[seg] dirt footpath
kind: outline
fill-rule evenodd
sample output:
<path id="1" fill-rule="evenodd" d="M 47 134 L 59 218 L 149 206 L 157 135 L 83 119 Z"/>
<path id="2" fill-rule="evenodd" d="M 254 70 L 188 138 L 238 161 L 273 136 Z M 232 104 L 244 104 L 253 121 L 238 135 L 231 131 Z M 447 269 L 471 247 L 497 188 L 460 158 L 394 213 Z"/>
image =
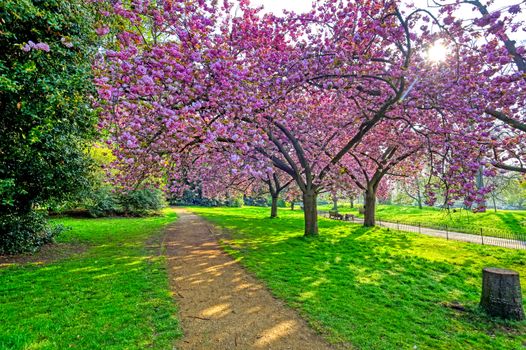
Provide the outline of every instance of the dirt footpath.
<path id="1" fill-rule="evenodd" d="M 273 297 L 260 283 L 245 272 L 235 261 L 222 251 L 216 239 L 203 219 L 183 209 L 177 209 L 179 218 L 175 224 L 168 228 L 165 242 L 169 264 L 170 282 L 179 306 L 184 337 L 176 344 L 176 349 L 205 349 L 209 350 L 250 349 L 308 349 L 323 350 L 332 348 L 305 323 L 295 312 Z"/>

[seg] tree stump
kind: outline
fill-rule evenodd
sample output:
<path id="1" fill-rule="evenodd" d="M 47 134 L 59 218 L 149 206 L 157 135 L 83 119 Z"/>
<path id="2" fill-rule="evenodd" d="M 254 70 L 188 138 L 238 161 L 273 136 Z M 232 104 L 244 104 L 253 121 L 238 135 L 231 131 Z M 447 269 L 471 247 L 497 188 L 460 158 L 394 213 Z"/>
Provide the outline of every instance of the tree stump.
<path id="1" fill-rule="evenodd" d="M 520 281 L 518 272 L 510 270 L 495 268 L 483 268 L 483 275 L 482 294 L 480 304 L 487 314 L 505 319 L 514 320 L 525 320 L 525 315 L 522 303 L 522 297 Z"/>

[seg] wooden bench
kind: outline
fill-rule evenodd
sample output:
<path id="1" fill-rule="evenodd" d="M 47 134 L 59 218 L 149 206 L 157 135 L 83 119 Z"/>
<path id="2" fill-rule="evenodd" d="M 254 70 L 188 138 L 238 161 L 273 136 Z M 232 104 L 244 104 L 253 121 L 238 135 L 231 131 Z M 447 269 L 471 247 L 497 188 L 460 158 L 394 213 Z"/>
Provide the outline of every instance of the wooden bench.
<path id="1" fill-rule="evenodd" d="M 350 214 L 345 214 L 344 216 L 344 220 L 347 221 L 354 221 L 354 217 L 355 219 L 354 215 Z"/>
<path id="2" fill-rule="evenodd" d="M 330 219 L 343 220 L 344 218 L 344 216 L 336 211 L 331 211 L 333 210 L 329 211 L 329 217 Z"/>

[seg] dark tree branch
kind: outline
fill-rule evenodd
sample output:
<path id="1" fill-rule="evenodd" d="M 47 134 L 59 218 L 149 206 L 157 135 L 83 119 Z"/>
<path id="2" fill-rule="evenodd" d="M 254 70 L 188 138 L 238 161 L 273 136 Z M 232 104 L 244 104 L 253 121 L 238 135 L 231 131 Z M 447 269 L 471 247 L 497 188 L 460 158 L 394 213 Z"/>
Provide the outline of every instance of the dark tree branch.
<path id="1" fill-rule="evenodd" d="M 491 108 L 486 108 L 485 112 L 489 114 L 497 119 L 514 128 L 521 131 L 526 132 L 526 123 L 522 123 L 519 121 L 515 119 L 510 118 L 509 116 L 504 113 L 503 113 Z"/>

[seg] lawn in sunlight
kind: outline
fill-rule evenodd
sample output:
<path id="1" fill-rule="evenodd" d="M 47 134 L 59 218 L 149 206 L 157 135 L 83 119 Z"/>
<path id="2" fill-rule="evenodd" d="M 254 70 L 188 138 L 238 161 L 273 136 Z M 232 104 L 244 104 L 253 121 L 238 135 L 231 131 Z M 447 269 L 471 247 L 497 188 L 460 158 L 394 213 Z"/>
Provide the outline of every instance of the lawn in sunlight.
<path id="1" fill-rule="evenodd" d="M 412 206 L 386 205 L 378 205 L 376 215 L 378 219 L 386 221 L 403 223 L 416 225 L 420 224 L 427 227 L 443 228 L 447 226 L 451 230 L 469 233 L 480 234 L 481 227 L 485 235 L 498 237 L 509 238 L 522 239 L 526 238 L 526 210 L 502 210 L 494 211 L 489 209 L 485 212 L 481 213 L 474 213 L 468 210 L 460 209 L 456 209 L 447 211 L 442 209 L 431 207 L 420 208 Z M 339 212 L 344 213 L 352 213 L 359 217 L 364 217 L 357 211 L 362 205 L 358 205 L 351 209 L 348 203 L 342 203 L 339 207 Z M 321 206 L 319 210 L 324 210 L 328 211 L 332 208 L 332 204 Z"/>
<path id="2" fill-rule="evenodd" d="M 377 228 L 364 228 L 356 224 L 320 218 L 320 236 L 316 238 L 303 238 L 302 212 L 282 208 L 277 219 L 269 219 L 269 208 L 190 208 L 213 223 L 226 228 L 227 236 L 223 242 L 226 251 L 266 284 L 271 291 L 301 313 L 312 326 L 334 343 L 351 344 L 359 349 L 523 349 L 526 343 L 526 323 L 506 322 L 488 318 L 478 308 L 481 284 L 481 269 L 490 266 L 515 269 L 521 273 L 523 286 L 526 286 L 526 252 L 451 241 L 414 234 L 389 231 Z"/>
<path id="3" fill-rule="evenodd" d="M 160 253 L 160 242 L 162 238 L 162 227 L 177 219 L 173 210 L 166 210 L 161 216 L 142 218 L 79 219 L 67 218 L 53 220 L 71 228 L 58 239 L 61 244 L 80 247 L 77 253 L 59 260 L 39 263 L 14 264 L 0 269 L 0 349 L 168 349 L 181 334 L 176 317 L 176 310 L 169 290 L 165 259 Z"/>

